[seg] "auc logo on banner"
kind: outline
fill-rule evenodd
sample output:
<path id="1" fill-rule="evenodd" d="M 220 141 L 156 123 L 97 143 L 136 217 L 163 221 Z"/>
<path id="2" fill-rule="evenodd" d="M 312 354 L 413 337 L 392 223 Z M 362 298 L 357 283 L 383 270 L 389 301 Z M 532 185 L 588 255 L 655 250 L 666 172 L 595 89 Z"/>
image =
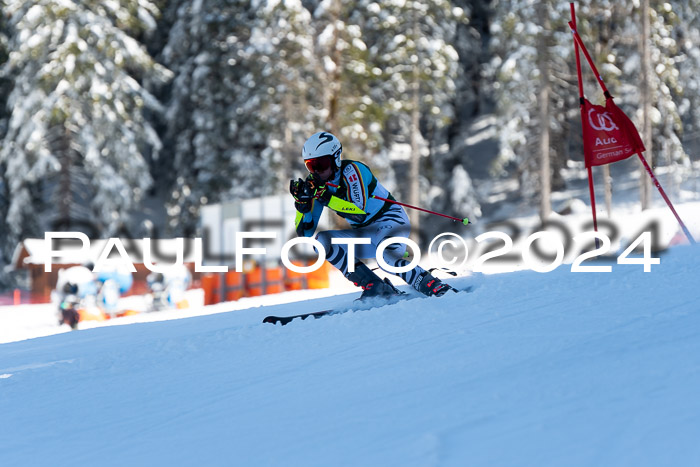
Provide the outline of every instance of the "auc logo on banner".
<path id="1" fill-rule="evenodd" d="M 598 112 L 596 108 L 594 107 L 589 110 L 588 115 L 589 124 L 594 130 L 598 131 L 611 132 L 619 129 L 608 112 Z M 601 146 L 615 144 L 618 142 L 614 135 L 606 138 L 596 137 L 595 146 Z"/>
<path id="2" fill-rule="evenodd" d="M 594 121 L 592 114 L 596 112 L 596 108 L 591 108 L 588 113 L 588 117 L 590 126 L 594 129 L 600 131 L 608 131 L 619 130 L 619 128 L 614 122 L 612 118 L 607 111 L 602 113 L 596 113 L 597 121 L 597 125 Z"/>

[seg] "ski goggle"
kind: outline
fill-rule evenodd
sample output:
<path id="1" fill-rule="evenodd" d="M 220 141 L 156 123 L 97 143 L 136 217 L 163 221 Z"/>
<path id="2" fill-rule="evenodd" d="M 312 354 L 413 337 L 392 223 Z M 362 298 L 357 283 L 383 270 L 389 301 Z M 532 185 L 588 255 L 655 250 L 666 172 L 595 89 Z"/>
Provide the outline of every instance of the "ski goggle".
<path id="1" fill-rule="evenodd" d="M 319 157 L 305 160 L 305 164 L 309 172 L 314 173 L 320 173 L 325 171 L 332 167 L 334 163 L 334 156 L 329 154 L 324 156 Z"/>

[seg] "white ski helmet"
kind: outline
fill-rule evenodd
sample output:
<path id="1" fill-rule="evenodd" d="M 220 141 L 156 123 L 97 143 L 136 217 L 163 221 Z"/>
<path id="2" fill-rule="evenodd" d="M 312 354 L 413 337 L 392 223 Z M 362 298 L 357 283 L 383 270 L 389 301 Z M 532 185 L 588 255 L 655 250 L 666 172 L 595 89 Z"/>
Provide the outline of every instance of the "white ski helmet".
<path id="1" fill-rule="evenodd" d="M 338 139 L 332 134 L 328 132 L 318 132 L 307 139 L 302 149 L 302 156 L 309 173 L 322 172 L 329 167 L 333 167 L 334 172 L 341 167 L 341 161 L 342 145 Z"/>

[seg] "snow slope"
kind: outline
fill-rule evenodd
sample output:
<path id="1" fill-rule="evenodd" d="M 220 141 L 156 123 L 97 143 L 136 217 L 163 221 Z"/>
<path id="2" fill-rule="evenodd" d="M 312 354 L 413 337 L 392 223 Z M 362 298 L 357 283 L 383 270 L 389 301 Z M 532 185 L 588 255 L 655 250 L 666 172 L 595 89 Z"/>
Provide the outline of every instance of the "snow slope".
<path id="1" fill-rule="evenodd" d="M 455 279 L 454 285 L 476 284 L 472 294 L 450 294 L 439 299 L 420 298 L 400 304 L 278 326 L 259 323 L 266 314 L 292 314 L 346 303 L 356 295 L 343 295 L 169 321 L 97 328 L 0 345 L 0 466 L 29 465 L 319 465 L 483 466 L 700 465 L 700 317 L 697 293 L 700 247 L 680 246 L 661 254 L 661 264 L 644 274 L 641 266 L 613 264 L 613 273 L 572 273 L 567 265 L 545 274 L 528 271 Z"/>

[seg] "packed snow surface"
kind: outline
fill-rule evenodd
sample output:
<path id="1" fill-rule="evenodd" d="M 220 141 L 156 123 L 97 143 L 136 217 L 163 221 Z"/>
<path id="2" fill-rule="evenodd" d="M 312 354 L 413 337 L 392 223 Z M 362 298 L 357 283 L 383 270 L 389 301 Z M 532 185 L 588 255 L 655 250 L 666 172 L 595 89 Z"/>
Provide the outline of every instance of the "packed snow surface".
<path id="1" fill-rule="evenodd" d="M 456 287 L 474 285 L 473 293 L 410 300 L 398 304 L 276 326 L 260 323 L 267 314 L 284 315 L 348 305 L 358 294 L 346 294 L 180 319 L 86 329 L 0 345 L 0 465 L 270 465 L 485 466 L 700 465 L 700 307 L 697 300 L 700 247 L 678 246 L 658 255 L 662 261 L 645 274 L 641 265 L 612 265 L 612 273 L 573 273 L 569 264 L 547 273 L 524 271 L 494 275 L 476 275 L 450 280 Z"/>

